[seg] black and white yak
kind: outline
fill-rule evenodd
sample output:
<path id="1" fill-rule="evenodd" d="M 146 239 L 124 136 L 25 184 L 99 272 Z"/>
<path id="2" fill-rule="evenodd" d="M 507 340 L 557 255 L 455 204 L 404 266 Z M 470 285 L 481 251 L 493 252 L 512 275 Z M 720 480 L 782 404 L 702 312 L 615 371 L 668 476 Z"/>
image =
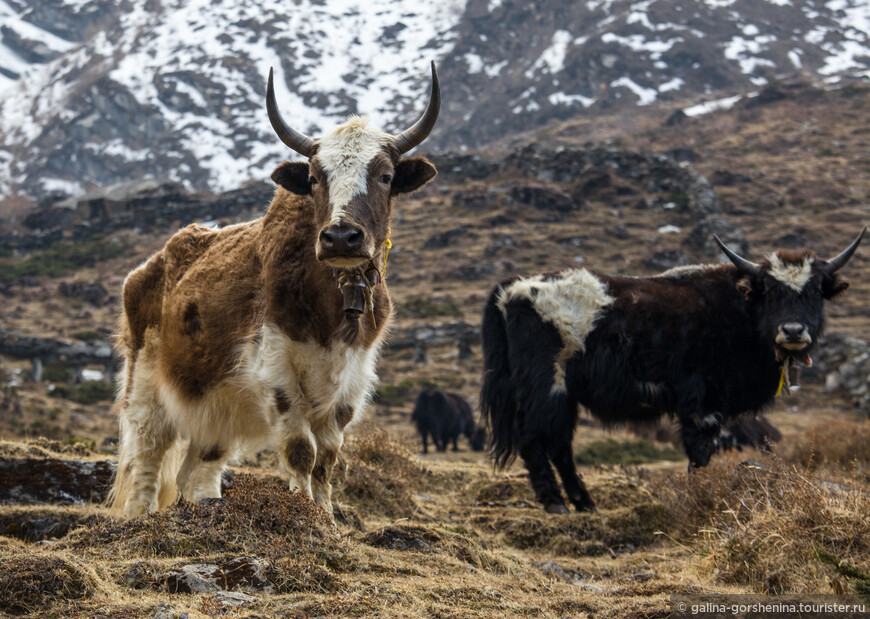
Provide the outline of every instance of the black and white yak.
<path id="1" fill-rule="evenodd" d="M 489 429 L 491 453 L 497 466 L 504 467 L 519 454 L 526 465 L 536 496 L 549 512 L 564 514 L 567 510 L 550 464 L 556 466 L 569 499 L 578 510 L 594 509 L 594 503 L 576 471 L 571 445 L 580 404 L 606 425 L 653 422 L 668 414 L 676 416 L 691 467 L 705 466 L 715 449 L 723 422 L 770 407 L 791 365 L 812 363 L 809 353 L 824 328 L 823 302 L 843 292 L 849 284 L 837 274 L 855 252 L 867 227 L 846 250 L 826 263 L 810 251 L 777 251 L 758 264 L 740 257 L 715 238 L 732 264 L 683 266 L 652 277 L 639 278 L 604 274 L 582 269 L 510 279 L 498 285 L 488 298 L 483 317 L 484 374 L 480 401 L 481 415 Z"/>
<path id="2" fill-rule="evenodd" d="M 448 444 L 452 443 L 453 451 L 458 451 L 457 441 L 460 435 L 466 435 L 473 451 L 482 451 L 485 444 L 485 430 L 476 423 L 471 406 L 461 395 L 431 387 L 426 387 L 418 395 L 412 415 L 412 419 L 422 439 L 423 453 L 428 453 L 428 439 L 430 435 L 437 450 L 442 452 L 446 451 Z"/>

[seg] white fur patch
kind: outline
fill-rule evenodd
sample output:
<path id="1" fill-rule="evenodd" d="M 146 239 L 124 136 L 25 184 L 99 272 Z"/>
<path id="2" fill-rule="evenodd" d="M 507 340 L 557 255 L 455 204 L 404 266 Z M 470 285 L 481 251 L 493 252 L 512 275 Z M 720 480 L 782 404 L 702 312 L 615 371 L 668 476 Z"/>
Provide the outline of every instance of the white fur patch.
<path id="1" fill-rule="evenodd" d="M 770 254 L 768 258 L 770 262 L 770 267 L 769 272 L 772 277 L 790 288 L 799 294 L 811 277 L 813 258 L 809 256 L 805 257 L 800 264 L 784 263 L 777 254 Z"/>
<path id="2" fill-rule="evenodd" d="M 691 276 L 700 273 L 717 268 L 718 265 L 708 264 L 702 264 L 698 265 L 689 265 L 673 267 L 652 277 L 656 278 L 679 278 Z"/>
<path id="3" fill-rule="evenodd" d="M 368 117 L 352 116 L 343 124 L 338 126 L 326 136 L 320 139 L 317 157 L 328 178 L 331 210 L 330 224 L 341 223 L 345 208 L 354 197 L 367 194 L 368 164 L 383 148 L 393 140 L 392 136 L 377 129 L 367 127 Z"/>
<path id="4" fill-rule="evenodd" d="M 542 275 L 521 279 L 509 285 L 501 291 L 498 301 L 499 307 L 504 314 L 506 303 L 511 300 L 523 298 L 529 300 L 536 311 L 543 319 L 553 324 L 559 332 L 566 350 L 562 352 L 566 359 L 576 352 L 585 350 L 585 339 L 592 330 L 603 309 L 614 302 L 614 298 L 608 295 L 606 285 L 594 275 L 585 269 L 564 271 L 555 279 L 545 281 Z"/>

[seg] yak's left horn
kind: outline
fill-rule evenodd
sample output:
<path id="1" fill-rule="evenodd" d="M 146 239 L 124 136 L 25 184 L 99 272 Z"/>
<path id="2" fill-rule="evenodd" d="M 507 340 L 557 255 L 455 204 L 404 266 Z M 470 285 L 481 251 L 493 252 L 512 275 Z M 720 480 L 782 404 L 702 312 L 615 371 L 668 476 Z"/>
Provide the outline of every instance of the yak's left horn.
<path id="1" fill-rule="evenodd" d="M 273 69 L 270 68 L 268 79 L 266 100 L 268 116 L 272 126 L 278 136 L 283 143 L 298 153 L 309 158 L 312 154 L 313 139 L 294 129 L 285 123 L 279 111 L 275 97 L 273 81 Z"/>
<path id="2" fill-rule="evenodd" d="M 834 273 L 844 266 L 850 259 L 856 250 L 867 230 L 867 226 L 864 226 L 861 232 L 856 238 L 845 250 L 835 257 L 829 260 L 825 268 L 830 273 Z"/>
<path id="3" fill-rule="evenodd" d="M 431 64 L 432 82 L 429 101 L 426 110 L 418 121 L 408 129 L 398 135 L 394 136 L 395 144 L 400 153 L 405 153 L 421 143 L 431 132 L 437 120 L 440 111 L 441 99 L 440 87 L 434 61 Z"/>
<path id="4" fill-rule="evenodd" d="M 741 257 L 730 249 L 720 240 L 718 236 L 714 234 L 713 237 L 720 248 L 731 261 L 736 266 L 742 271 L 752 275 L 757 275 L 761 273 L 762 269 L 761 265 L 748 260 Z"/>

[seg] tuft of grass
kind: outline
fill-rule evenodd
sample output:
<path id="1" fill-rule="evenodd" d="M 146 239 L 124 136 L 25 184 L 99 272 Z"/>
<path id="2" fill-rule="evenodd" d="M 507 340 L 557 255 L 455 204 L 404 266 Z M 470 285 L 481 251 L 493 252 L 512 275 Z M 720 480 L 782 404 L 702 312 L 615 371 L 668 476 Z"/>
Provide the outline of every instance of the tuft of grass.
<path id="1" fill-rule="evenodd" d="M 47 364 L 44 366 L 42 376 L 43 380 L 52 383 L 70 383 L 73 379 L 73 371 L 70 367 L 59 364 Z"/>
<path id="2" fill-rule="evenodd" d="M 835 420 L 809 428 L 801 435 L 778 448 L 777 452 L 785 462 L 808 470 L 835 469 L 847 469 L 867 479 L 870 478 L 870 420 L 840 421 Z"/>
<path id="3" fill-rule="evenodd" d="M 79 565 L 66 557 L 56 553 L 49 555 L 30 552 L 18 554 L 5 562 L 0 573 L 0 611 L 13 614 L 41 614 L 57 603 L 83 599 L 93 595 L 97 587 L 94 578 Z"/>
<path id="4" fill-rule="evenodd" d="M 840 478 L 837 482 L 826 478 L 833 472 L 828 469 L 823 477 L 771 458 L 760 467 L 729 464 L 721 461 L 691 474 L 669 477 L 660 494 L 670 517 L 712 565 L 719 580 L 730 584 L 747 585 L 756 591 L 764 592 L 774 580 L 780 593 L 798 593 L 809 590 L 818 591 L 818 583 L 827 582 L 849 566 L 854 592 L 862 591 L 866 581 L 855 576 L 870 571 L 870 498 L 864 489 Z"/>
<path id="5" fill-rule="evenodd" d="M 426 471 L 417 460 L 416 456 L 401 444 L 394 440 L 383 429 L 372 429 L 352 438 L 342 453 L 346 464 L 344 475 L 337 480 L 336 493 L 339 498 L 348 502 L 362 513 L 382 515 L 393 518 L 406 517 L 414 513 L 418 507 L 413 497 Z"/>
<path id="6" fill-rule="evenodd" d="M 54 397 L 61 398 L 73 401 L 82 404 L 94 404 L 99 402 L 112 401 L 114 398 L 114 386 L 110 383 L 95 381 L 87 381 L 79 384 L 57 384 L 53 390 L 48 394 Z"/>
<path id="7" fill-rule="evenodd" d="M 659 461 L 679 461 L 684 459 L 685 455 L 668 446 L 658 446 L 651 442 L 643 439 L 626 441 L 617 441 L 611 438 L 594 441 L 575 454 L 575 461 L 579 464 L 591 465 L 596 464 L 614 464 L 618 465 L 643 464 Z"/>

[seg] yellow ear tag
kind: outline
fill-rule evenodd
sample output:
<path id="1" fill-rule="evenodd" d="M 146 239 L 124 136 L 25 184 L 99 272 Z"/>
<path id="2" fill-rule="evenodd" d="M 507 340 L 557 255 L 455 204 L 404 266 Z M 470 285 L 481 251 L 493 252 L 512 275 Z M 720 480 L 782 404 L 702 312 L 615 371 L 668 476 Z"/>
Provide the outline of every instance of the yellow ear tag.
<path id="1" fill-rule="evenodd" d="M 392 228 L 388 227 L 386 239 L 383 244 L 383 253 L 384 253 L 382 274 L 382 278 L 386 280 L 387 257 L 392 245 L 390 238 Z"/>
<path id="2" fill-rule="evenodd" d="M 785 381 L 786 373 L 786 364 L 784 364 L 782 368 L 778 386 L 775 397 L 779 397 L 781 395 Z"/>

